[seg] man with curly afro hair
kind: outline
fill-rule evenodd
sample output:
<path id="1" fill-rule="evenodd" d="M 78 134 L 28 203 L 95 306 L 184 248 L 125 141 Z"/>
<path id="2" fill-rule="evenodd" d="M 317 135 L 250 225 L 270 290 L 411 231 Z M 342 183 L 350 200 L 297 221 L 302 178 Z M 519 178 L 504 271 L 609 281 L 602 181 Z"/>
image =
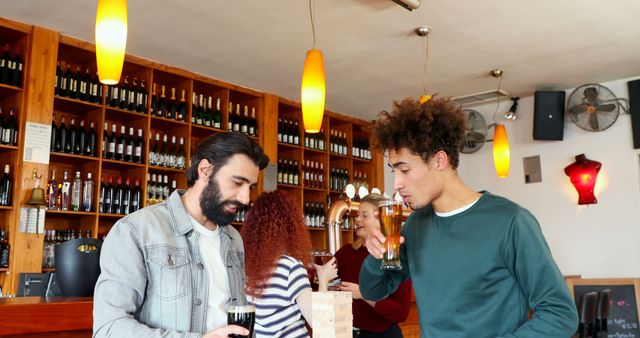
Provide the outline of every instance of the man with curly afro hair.
<path id="1" fill-rule="evenodd" d="M 412 279 L 417 302 L 422 337 L 448 338 L 465 337 L 548 337 L 567 338 L 575 332 L 578 322 L 576 307 L 535 218 L 529 211 L 509 200 L 486 191 L 477 192 L 469 188 L 458 175 L 459 149 L 465 133 L 465 120 L 463 112 L 447 99 L 433 99 L 422 104 L 412 99 L 394 103 L 394 111 L 380 113 L 373 127 L 373 133 L 378 149 L 388 152 L 388 164 L 394 174 L 394 188 L 413 211 L 402 230 L 400 253 L 402 269 L 397 271 L 381 270 L 379 260 L 383 254 L 384 237 L 378 230 L 366 240 L 366 246 L 370 254 L 363 264 L 360 274 L 360 290 L 365 299 L 378 300 L 392 294 L 403 281 Z M 530 309 L 534 315 L 529 319 Z"/>

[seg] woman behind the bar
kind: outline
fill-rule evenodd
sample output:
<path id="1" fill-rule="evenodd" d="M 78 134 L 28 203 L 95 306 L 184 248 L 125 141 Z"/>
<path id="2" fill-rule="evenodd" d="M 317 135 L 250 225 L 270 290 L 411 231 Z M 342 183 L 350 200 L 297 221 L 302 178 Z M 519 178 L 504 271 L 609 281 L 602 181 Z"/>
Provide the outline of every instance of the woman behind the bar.
<path id="1" fill-rule="evenodd" d="M 386 199 L 380 194 L 371 194 L 362 199 L 356 220 L 356 233 L 357 239 L 351 244 L 346 244 L 336 252 L 335 257 L 338 262 L 338 275 L 342 282 L 339 287 L 341 291 L 348 291 L 352 293 L 353 303 L 353 315 L 354 337 L 365 338 L 375 337 L 396 338 L 402 338 L 403 336 L 398 324 L 406 320 L 409 311 L 411 292 L 411 281 L 407 280 L 392 294 L 385 299 L 375 302 L 362 298 L 359 287 L 359 274 L 362 263 L 369 254 L 364 244 L 364 240 L 371 234 L 373 229 L 380 229 L 380 222 L 378 216 L 378 204 Z"/>
<path id="2" fill-rule="evenodd" d="M 303 215 L 296 200 L 289 194 L 283 191 L 276 191 L 262 194 L 248 212 L 241 233 L 245 247 L 246 290 L 248 301 L 256 306 L 255 337 L 310 337 L 305 325 L 305 319 L 311 326 L 311 298 L 312 290 L 305 266 L 310 263 L 312 246 L 309 232 L 303 220 Z M 316 267 L 319 279 L 327 281 L 337 277 L 336 265 L 331 262 Z M 326 291 L 326 282 L 320 285 L 320 291 Z"/>

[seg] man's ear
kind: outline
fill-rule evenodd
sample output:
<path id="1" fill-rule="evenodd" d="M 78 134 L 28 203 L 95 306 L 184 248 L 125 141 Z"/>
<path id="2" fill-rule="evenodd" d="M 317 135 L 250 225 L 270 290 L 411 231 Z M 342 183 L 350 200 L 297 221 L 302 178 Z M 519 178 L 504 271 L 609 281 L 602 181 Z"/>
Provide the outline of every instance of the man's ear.
<path id="1" fill-rule="evenodd" d="M 442 150 L 440 150 L 434 155 L 436 162 L 436 167 L 438 170 L 442 170 L 446 168 L 450 165 L 448 156 L 446 152 Z"/>
<path id="2" fill-rule="evenodd" d="M 211 164 L 209 160 L 205 159 L 201 159 L 201 160 L 198 165 L 197 169 L 198 173 L 198 178 L 208 180 L 212 171 L 213 171 L 213 164 Z"/>

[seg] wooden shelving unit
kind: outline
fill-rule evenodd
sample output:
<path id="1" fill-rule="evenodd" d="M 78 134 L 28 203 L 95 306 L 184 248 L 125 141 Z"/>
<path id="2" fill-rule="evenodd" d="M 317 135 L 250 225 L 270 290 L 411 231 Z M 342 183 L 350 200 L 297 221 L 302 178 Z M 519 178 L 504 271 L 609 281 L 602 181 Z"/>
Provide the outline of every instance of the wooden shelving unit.
<path id="1" fill-rule="evenodd" d="M 98 83 L 99 96 L 94 101 L 57 95 L 55 91 L 57 66 L 64 72 L 69 64 L 74 77 L 77 68 L 94 78 L 96 70 L 95 45 L 42 28 L 0 19 L 0 43 L 20 44 L 23 53 L 25 72 L 22 88 L 0 84 L 0 104 L 18 107 L 19 141 L 17 146 L 0 145 L 0 165 L 7 163 L 11 165 L 14 181 L 13 206 L 26 205 L 33 187 L 32 180 L 18 180 L 17 177 L 30 177 L 35 168 L 42 175 L 41 186 L 46 189 L 52 170 L 56 170 L 56 180 L 61 181 L 65 170 L 73 180 L 76 171 L 80 171 L 83 181 L 90 172 L 94 181 L 94 208 L 89 212 L 48 210 L 45 214 L 45 230 L 89 230 L 94 238 L 109 231 L 114 223 L 124 215 L 98 213 L 100 183 L 102 178 L 130 178 L 132 188 L 136 178 L 140 178 L 142 194 L 142 208 L 146 202 L 149 174 L 167 175 L 170 181 L 176 180 L 178 188 L 186 188 L 186 169 L 170 168 L 149 164 L 149 153 L 154 149 L 156 132 L 162 137 L 167 134 L 170 144 L 172 135 L 183 139 L 187 167 L 199 141 L 212 134 L 227 132 L 238 119 L 250 121 L 256 133 L 250 137 L 261 145 L 274 165 L 280 156 L 297 160 L 301 170 L 306 159 L 323 163 L 324 185 L 318 188 L 306 187 L 300 169 L 298 185 L 278 184 L 277 188 L 290 192 L 299 201 L 301 209 L 305 202 L 323 203 L 326 212 L 328 195 L 331 199 L 338 198 L 339 192 L 330 192 L 328 183 L 330 168 L 336 163 L 347 169 L 352 179 L 354 167 L 372 174 L 378 162 L 361 160 L 349 155 L 334 155 L 329 152 L 329 129 L 339 129 L 348 136 L 350 145 L 352 135 L 367 136 L 363 128 L 368 122 L 327 111 L 323 124 L 325 151 L 305 148 L 300 103 L 130 55 L 126 55 L 119 91 L 126 76 L 131 86 L 134 78 L 138 86 L 144 81 L 146 98 L 143 112 L 112 106 L 110 94 L 115 89 Z M 50 125 L 54 122 L 59 125 L 63 115 L 68 128 L 73 117 L 77 128 L 82 120 L 87 130 L 93 121 L 96 138 L 95 156 L 51 151 L 48 164 L 22 162 L 25 121 Z M 9 269 L 0 270 L 0 282 L 6 290 L 15 292 L 19 272 L 50 271 L 41 267 L 43 234 L 18 233 L 19 207 L 0 207 L 0 229 L 8 230 L 12 256 Z M 103 138 L 110 134 L 114 123 L 119 137 L 121 126 L 125 126 L 127 135 L 131 126 L 137 138 L 139 128 L 143 134 L 142 164 L 103 158 Z M 154 83 L 156 98 L 160 99 L 161 87 L 165 85 L 165 98 L 169 101 L 174 87 L 176 98 L 179 104 L 184 90 L 185 108 L 182 121 L 152 112 Z M 298 119 L 299 125 L 299 144 L 295 145 L 277 141 L 277 119 L 282 116 Z M 198 122 L 200 94 L 207 108 L 211 96 L 211 109 L 215 112 L 220 101 L 219 120 L 212 117 L 208 126 L 205 118 Z M 324 250 L 325 228 L 309 228 L 314 246 Z M 382 185 L 382 173 L 378 179 L 369 174 L 369 186 Z M 259 187 L 250 196 L 254 199 L 262 192 L 262 174 L 259 180 Z M 345 241 L 351 241 L 350 232 L 345 231 Z M 233 222 L 239 230 L 243 223 Z"/>

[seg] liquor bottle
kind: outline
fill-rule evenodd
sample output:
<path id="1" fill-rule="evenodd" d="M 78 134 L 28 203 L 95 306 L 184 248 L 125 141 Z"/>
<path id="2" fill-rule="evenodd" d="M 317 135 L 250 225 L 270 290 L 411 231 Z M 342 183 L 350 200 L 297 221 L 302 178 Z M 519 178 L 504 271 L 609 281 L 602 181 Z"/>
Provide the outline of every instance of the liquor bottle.
<path id="1" fill-rule="evenodd" d="M 185 169 L 186 165 L 186 157 L 184 143 L 184 138 L 180 137 L 178 150 L 176 152 L 176 168 L 181 169 Z"/>
<path id="2" fill-rule="evenodd" d="M 16 47 L 13 60 L 13 81 L 12 85 L 17 87 L 21 87 L 22 83 L 23 73 L 23 64 L 22 57 L 20 52 L 20 48 L 21 47 L 17 46 Z"/>
<path id="3" fill-rule="evenodd" d="M 164 133 L 162 140 L 161 148 L 160 149 L 157 153 L 158 159 L 157 158 L 158 162 L 157 165 L 159 166 L 166 167 L 168 162 L 167 149 L 168 151 L 168 141 L 167 143 L 168 135 Z"/>
<path id="4" fill-rule="evenodd" d="M 74 153 L 74 149 L 77 142 L 77 132 L 75 124 L 75 117 L 71 117 L 70 126 L 68 132 L 68 141 L 65 145 L 64 153 Z"/>
<path id="5" fill-rule="evenodd" d="M 176 92 L 176 88 L 171 88 L 171 96 L 169 101 L 167 110 L 166 114 L 166 118 L 175 120 L 176 118 L 177 120 L 177 103 L 175 94 Z"/>
<path id="6" fill-rule="evenodd" d="M 114 107 L 118 107 L 119 103 L 119 88 L 116 84 L 112 86 L 108 86 L 107 89 L 107 101 L 109 106 Z"/>
<path id="7" fill-rule="evenodd" d="M 90 156 L 95 157 L 96 155 L 96 146 L 97 134 L 96 134 L 94 122 L 92 121 L 90 125 L 89 131 L 87 133 L 84 150 L 83 149 L 85 157 L 86 156 Z"/>
<path id="8" fill-rule="evenodd" d="M 86 149 L 86 133 L 85 129 L 84 120 L 80 120 L 80 125 L 77 131 L 76 142 L 74 145 L 73 149 L 73 153 L 76 154 L 82 155 L 83 154 L 85 149 Z"/>
<path id="9" fill-rule="evenodd" d="M 51 210 L 58 210 L 59 206 L 58 201 L 60 193 L 59 188 L 59 184 L 55 177 L 55 170 L 52 170 L 51 177 L 50 181 L 48 183 L 47 192 L 46 196 L 48 209 Z"/>
<path id="10" fill-rule="evenodd" d="M 86 67 L 84 76 L 81 78 L 79 86 L 79 99 L 86 101 L 91 101 L 91 78 L 89 68 L 87 68 Z"/>
<path id="11" fill-rule="evenodd" d="M 198 124 L 196 123 L 197 119 L 197 95 L 195 91 L 193 92 L 192 93 L 192 110 L 191 123 L 194 124 Z"/>
<path id="12" fill-rule="evenodd" d="M 144 161 L 142 161 L 143 143 L 143 131 L 139 127 L 138 132 L 138 136 L 135 142 L 134 153 L 133 162 L 136 163 L 140 164 Z"/>
<path id="13" fill-rule="evenodd" d="M 205 110 L 204 105 L 205 107 L 204 98 L 204 97 L 201 93 L 198 98 L 198 103 L 196 111 L 196 124 L 199 125 L 204 125 L 204 116 Z"/>
<path id="14" fill-rule="evenodd" d="M 146 84 L 145 80 L 141 80 L 140 87 L 138 91 L 138 96 L 136 110 L 137 112 L 146 113 L 147 105 L 147 97 Z"/>
<path id="15" fill-rule="evenodd" d="M 69 75 L 67 84 L 68 88 L 68 94 L 67 96 L 74 99 L 77 97 L 77 78 L 76 76 L 79 70 L 79 65 L 77 65 L 76 74 L 76 75 L 73 74 L 71 70 L 71 66 L 69 64 L 67 68 L 68 70 L 70 75 Z"/>
<path id="16" fill-rule="evenodd" d="M 112 213 L 117 214 L 122 214 L 122 203 L 123 195 L 124 191 L 122 185 L 122 177 L 118 176 L 117 182 L 117 186 L 114 189 L 114 193 L 112 198 L 112 202 L 113 206 L 112 209 Z"/>
<path id="17" fill-rule="evenodd" d="M 12 107 L 9 111 L 9 115 L 8 120 L 5 125 L 3 129 L 3 133 L 6 133 L 7 145 L 17 145 L 18 130 L 17 128 L 18 126 L 16 118 L 16 108 Z"/>
<path id="18" fill-rule="evenodd" d="M 184 89 L 181 92 L 181 97 L 180 102 L 177 108 L 177 120 L 181 121 L 185 121 L 185 118 L 187 114 L 187 106 L 185 98 L 186 92 Z"/>
<path id="19" fill-rule="evenodd" d="M 71 187 L 71 210 L 74 211 L 80 211 L 82 194 L 82 184 L 80 171 L 76 171 L 75 174 L 75 178 Z"/>
<path id="20" fill-rule="evenodd" d="M 8 268 L 10 255 L 10 245 L 9 243 L 7 234 L 5 230 L 1 230 L 0 233 L 0 268 Z"/>
<path id="21" fill-rule="evenodd" d="M 129 135 L 127 140 L 126 141 L 125 151 L 124 156 L 124 160 L 127 162 L 133 162 L 134 152 L 134 128 L 130 126 L 129 131 Z"/>
<path id="22" fill-rule="evenodd" d="M 283 122 L 281 117 L 278 117 L 277 136 L 277 141 L 279 142 L 283 142 Z"/>
<path id="23" fill-rule="evenodd" d="M 163 84 L 161 87 L 161 96 L 159 100 L 158 101 L 156 116 L 161 117 L 165 117 L 167 112 L 167 100 L 165 94 L 165 87 Z"/>
<path id="24" fill-rule="evenodd" d="M 240 120 L 240 132 L 244 134 L 248 134 L 249 124 L 249 118 L 248 107 L 246 104 L 244 107 L 244 114 Z"/>
<path id="25" fill-rule="evenodd" d="M 300 133 L 300 129 L 298 120 L 294 120 L 293 133 L 293 144 L 300 145 L 299 135 Z"/>
<path id="26" fill-rule="evenodd" d="M 122 84 L 119 89 L 118 107 L 121 109 L 128 109 L 129 97 L 130 90 L 129 86 L 128 75 L 125 75 L 125 77 Z"/>
<path id="27" fill-rule="evenodd" d="M 10 174 L 10 165 L 6 163 L 4 169 L 4 173 L 0 181 L 0 205 L 7 206 L 11 205 L 12 201 L 12 180 Z"/>
<path id="28" fill-rule="evenodd" d="M 151 179 L 149 180 L 148 178 L 148 190 L 147 205 L 151 205 L 156 204 L 156 174 L 154 173 L 155 174 L 151 174 Z"/>
<path id="29" fill-rule="evenodd" d="M 130 180 L 128 176 L 125 181 L 125 183 L 122 190 L 122 203 L 121 201 L 122 209 L 122 214 L 128 215 L 131 211 L 130 204 L 132 191 L 130 187 Z"/>
<path id="30" fill-rule="evenodd" d="M 152 88 L 152 94 L 150 111 L 150 115 L 154 116 L 157 115 L 158 103 L 158 99 L 156 93 L 156 83 L 153 83 Z"/>
<path id="31" fill-rule="evenodd" d="M 83 182 L 82 195 L 82 210 L 86 212 L 91 212 L 93 207 L 92 203 L 94 187 L 94 182 L 92 178 L 92 173 L 88 172 L 86 180 Z"/>
<path id="32" fill-rule="evenodd" d="M 205 126 L 208 127 L 212 127 L 213 123 L 213 117 L 214 113 L 212 107 L 212 98 L 213 97 L 209 96 L 207 102 L 206 108 L 203 120 Z"/>
<path id="33" fill-rule="evenodd" d="M 4 47 L 4 52 L 0 58 L 0 83 L 3 84 L 9 84 L 10 82 L 9 76 L 10 72 L 10 65 L 9 65 L 12 61 L 10 57 L 9 50 L 10 48 L 8 43 L 6 43 Z"/>
<path id="34" fill-rule="evenodd" d="M 126 139 L 126 128 L 123 124 L 121 127 L 119 136 L 116 142 L 116 150 L 115 159 L 120 161 L 124 160 L 125 153 Z"/>
<path id="35" fill-rule="evenodd" d="M 131 86 L 129 89 L 128 95 L 127 110 L 132 111 L 136 111 L 137 107 L 139 92 L 137 81 L 137 78 L 134 78 Z"/>
<path id="36" fill-rule="evenodd" d="M 72 79 L 72 86 L 71 90 L 72 92 L 71 94 L 72 98 L 80 99 L 81 100 L 82 99 L 81 86 L 82 77 L 80 64 L 79 66 L 77 64 L 75 73 L 73 78 Z"/>
<path id="37" fill-rule="evenodd" d="M 222 119 L 222 115 L 220 107 L 221 105 L 221 99 L 217 97 L 216 105 L 216 109 L 213 115 L 213 125 L 212 125 L 214 128 L 221 129 Z"/>
<path id="38" fill-rule="evenodd" d="M 240 104 L 236 104 L 236 109 L 233 122 L 233 130 L 234 132 L 238 132 L 240 131 L 241 117 L 240 108 Z"/>
<path id="39" fill-rule="evenodd" d="M 141 196 L 140 179 L 136 177 L 135 186 L 132 193 L 130 204 L 131 208 L 131 212 L 134 212 L 138 210 L 141 206 Z"/>
<path id="40" fill-rule="evenodd" d="M 169 148 L 165 149 L 166 165 L 167 167 L 171 168 L 175 168 L 177 163 L 176 160 L 176 154 L 177 148 L 176 141 L 176 137 L 177 136 L 173 135 L 171 140 L 171 144 Z"/>
<path id="41" fill-rule="evenodd" d="M 109 134 L 108 146 L 107 155 L 107 159 L 111 160 L 115 159 L 116 153 L 117 138 L 116 135 L 116 125 L 114 122 L 112 125 L 112 130 L 110 136 Z"/>
<path id="42" fill-rule="evenodd" d="M 61 184 L 60 195 L 60 210 L 66 211 L 69 210 L 70 206 L 71 192 L 71 183 L 68 177 L 68 173 L 65 169 L 63 176 L 63 180 Z"/>
<path id="43" fill-rule="evenodd" d="M 152 149 L 150 146 L 149 156 L 149 160 L 148 158 L 149 165 L 156 166 L 160 165 L 159 164 L 158 159 L 159 161 L 160 140 L 160 134 L 161 133 L 157 132 L 156 133 L 155 141 Z"/>
<path id="44" fill-rule="evenodd" d="M 90 87 L 91 87 L 90 92 L 90 101 L 93 103 L 100 103 L 102 99 L 102 85 L 99 80 L 98 74 L 96 73 L 94 77 L 92 79 Z"/>
<path id="45" fill-rule="evenodd" d="M 104 124 L 104 128 L 102 142 L 102 158 L 107 158 L 108 146 L 108 122 L 105 122 Z"/>
<path id="46" fill-rule="evenodd" d="M 113 213 L 113 200 L 114 194 L 113 177 L 109 175 L 108 183 L 105 188 L 104 197 L 104 212 L 107 213 Z"/>
<path id="47" fill-rule="evenodd" d="M 233 122 L 234 118 L 232 112 L 232 108 L 233 106 L 231 101 L 230 101 L 228 106 L 227 117 L 228 123 L 227 127 L 227 131 L 229 132 L 233 131 Z"/>
<path id="48" fill-rule="evenodd" d="M 252 136 L 257 137 L 258 135 L 257 130 L 258 130 L 257 126 L 257 122 L 255 112 L 255 107 L 252 107 L 251 116 L 249 126 L 249 135 Z"/>
<path id="49" fill-rule="evenodd" d="M 70 90 L 72 78 L 71 65 L 67 62 L 65 66 L 66 66 L 65 72 L 63 74 L 63 78 L 61 88 L 61 96 L 70 97 Z"/>
<path id="50" fill-rule="evenodd" d="M 60 61 L 57 61 L 56 74 L 56 79 L 54 93 L 56 96 L 60 96 L 61 83 L 63 76 L 62 71 L 60 67 Z M 0 64 L 2 62 L 1 58 L 0 60 Z M 1 69 L 1 65 L 0 67 Z"/>
<path id="51" fill-rule="evenodd" d="M 57 142 L 54 150 L 57 152 L 63 152 L 66 147 L 67 140 L 68 134 L 67 136 L 66 119 L 64 115 L 61 118 L 60 125 L 58 128 L 58 144 Z"/>
<path id="52" fill-rule="evenodd" d="M 104 200 L 106 191 L 105 178 L 103 175 L 101 178 L 100 184 L 99 199 L 99 207 L 98 211 L 101 213 L 104 213 L 105 211 L 104 204 Z"/>

